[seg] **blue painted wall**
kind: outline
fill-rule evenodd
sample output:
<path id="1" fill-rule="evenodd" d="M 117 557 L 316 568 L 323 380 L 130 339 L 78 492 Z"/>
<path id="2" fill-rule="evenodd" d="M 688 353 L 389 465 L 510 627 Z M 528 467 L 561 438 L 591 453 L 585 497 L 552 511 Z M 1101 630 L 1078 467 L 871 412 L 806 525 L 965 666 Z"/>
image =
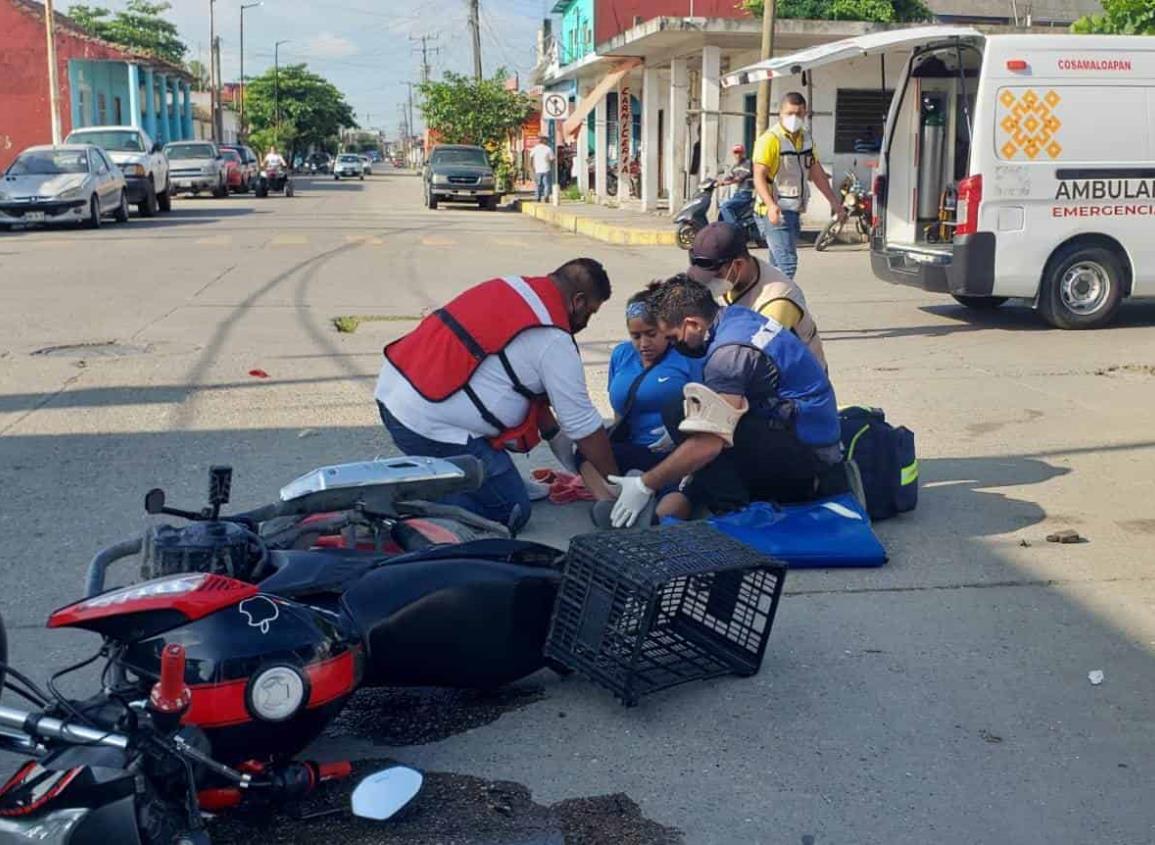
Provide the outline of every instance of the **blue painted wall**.
<path id="1" fill-rule="evenodd" d="M 125 62 L 70 60 L 69 68 L 73 128 L 97 125 L 139 125 L 139 116 L 132 115 L 128 66 Z"/>
<path id="2" fill-rule="evenodd" d="M 561 26 L 559 31 L 560 55 L 560 62 L 563 66 L 574 62 L 593 52 L 594 46 L 594 0 L 570 0 L 567 5 L 559 3 L 554 7 L 555 11 L 561 10 Z"/>

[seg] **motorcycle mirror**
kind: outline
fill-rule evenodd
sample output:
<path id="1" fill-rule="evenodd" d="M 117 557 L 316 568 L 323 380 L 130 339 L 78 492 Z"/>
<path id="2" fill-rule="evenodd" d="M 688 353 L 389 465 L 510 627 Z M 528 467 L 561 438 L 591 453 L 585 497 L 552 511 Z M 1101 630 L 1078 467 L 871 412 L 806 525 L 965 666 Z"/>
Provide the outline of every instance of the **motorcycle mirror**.
<path id="1" fill-rule="evenodd" d="M 147 493 L 145 499 L 145 508 L 147 514 L 154 515 L 162 514 L 165 508 L 166 498 L 165 492 L 159 488 L 154 488 Z"/>
<path id="2" fill-rule="evenodd" d="M 419 792 L 423 783 L 423 776 L 419 771 L 403 766 L 392 766 L 368 776 L 358 784 L 351 797 L 353 813 L 359 817 L 379 821 L 387 820 L 408 804 Z"/>

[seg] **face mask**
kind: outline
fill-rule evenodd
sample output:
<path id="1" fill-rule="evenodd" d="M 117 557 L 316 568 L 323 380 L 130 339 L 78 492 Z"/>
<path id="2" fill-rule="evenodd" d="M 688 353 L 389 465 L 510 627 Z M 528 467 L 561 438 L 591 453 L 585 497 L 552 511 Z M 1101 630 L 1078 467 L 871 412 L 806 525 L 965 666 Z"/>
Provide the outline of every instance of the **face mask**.
<path id="1" fill-rule="evenodd" d="M 786 130 L 791 133 L 797 133 L 802 127 L 803 123 L 802 118 L 795 114 L 791 114 L 781 118 L 781 123 Z"/>
<path id="2" fill-rule="evenodd" d="M 706 344 L 697 348 L 690 346 L 683 341 L 674 341 L 670 344 L 675 350 L 685 357 L 690 358 L 700 358 L 705 357 L 707 350 Z"/>

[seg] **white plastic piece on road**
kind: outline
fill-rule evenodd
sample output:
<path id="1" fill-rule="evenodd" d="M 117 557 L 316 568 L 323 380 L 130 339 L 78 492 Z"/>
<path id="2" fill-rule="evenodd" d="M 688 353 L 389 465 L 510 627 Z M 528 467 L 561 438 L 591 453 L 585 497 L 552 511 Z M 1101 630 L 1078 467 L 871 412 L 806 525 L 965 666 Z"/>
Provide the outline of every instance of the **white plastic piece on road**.
<path id="1" fill-rule="evenodd" d="M 1104 673 L 1100 670 L 1093 670 L 1088 673 L 1088 679 L 1092 685 L 1097 686 L 1102 684 L 1104 680 Z"/>
<path id="2" fill-rule="evenodd" d="M 368 776 L 358 784 L 351 797 L 353 813 L 357 816 L 382 822 L 394 815 L 411 801 L 421 789 L 423 777 L 419 771 L 403 766 L 393 766 Z"/>

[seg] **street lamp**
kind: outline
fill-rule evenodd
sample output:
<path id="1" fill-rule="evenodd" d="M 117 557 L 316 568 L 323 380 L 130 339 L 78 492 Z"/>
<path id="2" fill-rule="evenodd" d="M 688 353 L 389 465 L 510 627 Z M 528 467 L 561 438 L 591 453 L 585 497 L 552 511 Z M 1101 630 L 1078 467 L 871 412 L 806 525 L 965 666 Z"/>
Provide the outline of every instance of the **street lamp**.
<path id="1" fill-rule="evenodd" d="M 290 40 L 275 41 L 274 50 L 274 58 L 275 70 L 274 83 L 275 93 L 274 91 L 275 106 L 274 110 L 275 114 L 275 124 L 277 128 L 278 142 L 279 140 L 280 119 L 279 100 L 279 46 L 283 44 L 290 43 Z"/>
<path id="2" fill-rule="evenodd" d="M 210 12 L 210 49 L 209 53 L 210 67 L 210 99 L 211 137 L 214 142 L 221 142 L 217 132 L 218 120 L 219 92 L 217 87 L 216 66 L 214 48 L 216 42 L 215 29 L 215 0 L 209 0 Z M 152 96 L 151 90 L 148 96 Z"/>
<path id="3" fill-rule="evenodd" d="M 261 0 L 257 2 L 240 5 L 240 129 L 242 133 L 246 132 L 246 127 L 244 114 L 245 106 L 245 85 L 244 62 L 244 14 L 245 10 L 263 5 Z"/>

